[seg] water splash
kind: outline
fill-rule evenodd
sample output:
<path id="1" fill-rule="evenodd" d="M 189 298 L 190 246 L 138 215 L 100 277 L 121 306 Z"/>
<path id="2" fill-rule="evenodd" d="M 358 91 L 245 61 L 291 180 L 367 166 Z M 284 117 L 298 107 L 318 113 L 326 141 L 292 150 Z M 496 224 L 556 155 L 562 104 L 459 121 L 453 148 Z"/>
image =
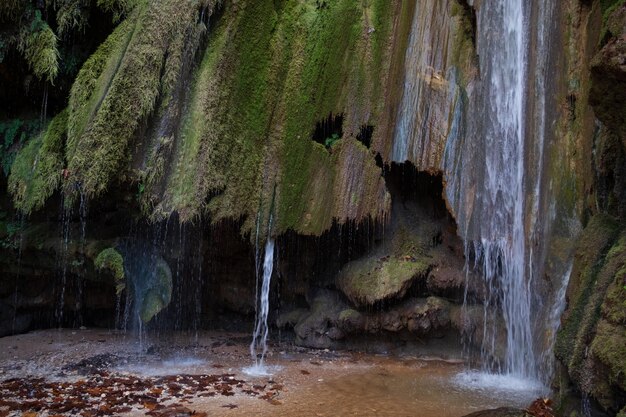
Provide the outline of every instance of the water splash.
<path id="1" fill-rule="evenodd" d="M 529 379 L 519 378 L 510 374 L 497 374 L 473 371 L 466 371 L 458 374 L 452 380 L 454 384 L 465 389 L 471 389 L 474 391 L 482 391 L 492 395 L 495 393 L 507 398 L 519 400 L 522 403 L 528 403 L 536 398 L 545 394 L 545 387 L 541 383 L 534 379 Z"/>
<path id="2" fill-rule="evenodd" d="M 265 254 L 263 268 L 263 279 L 260 296 L 260 308 L 257 312 L 256 324 L 253 336 L 253 340 L 250 346 L 250 352 L 255 362 L 255 365 L 244 370 L 247 373 L 257 375 L 269 374 L 269 370 L 264 366 L 264 360 L 267 353 L 267 342 L 269 330 L 268 326 L 269 302 L 269 294 L 272 272 L 273 274 L 274 252 L 275 246 L 274 239 L 268 238 L 265 248 Z M 271 226 L 271 218 L 270 220 L 270 228 Z"/>

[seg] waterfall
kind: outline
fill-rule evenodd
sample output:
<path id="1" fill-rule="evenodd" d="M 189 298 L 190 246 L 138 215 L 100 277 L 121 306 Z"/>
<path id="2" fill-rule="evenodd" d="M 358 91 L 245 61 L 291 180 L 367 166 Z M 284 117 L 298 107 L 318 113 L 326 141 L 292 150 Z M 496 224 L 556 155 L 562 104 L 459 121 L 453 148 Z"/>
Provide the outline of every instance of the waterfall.
<path id="1" fill-rule="evenodd" d="M 534 381 L 544 379 L 541 362 L 546 356 L 542 340 L 547 329 L 540 317 L 552 308 L 549 304 L 555 297 L 548 293 L 538 296 L 537 291 L 546 287 L 537 278 L 543 275 L 547 242 L 549 238 L 551 218 L 547 212 L 554 206 L 554 197 L 545 172 L 546 150 L 552 134 L 554 116 L 549 109 L 554 104 L 550 95 L 551 62 L 548 58 L 552 44 L 554 2 L 550 1 L 538 5 L 518 0 L 487 0 L 477 5 L 476 51 L 479 58 L 479 78 L 467 87 L 468 105 L 463 107 L 465 119 L 455 118 L 447 140 L 442 166 L 447 183 L 446 197 L 456 218 L 460 234 L 466 243 L 466 270 L 482 278 L 486 290 L 483 305 L 483 327 L 466 329 L 482 341 L 481 360 L 485 370 Z"/>
<path id="2" fill-rule="evenodd" d="M 527 35 L 525 25 L 526 11 L 521 0 L 496 0 L 482 7 L 479 14 L 478 51 L 484 81 L 482 119 L 483 136 L 485 141 L 485 167 L 483 187 L 481 191 L 480 239 L 474 242 L 477 257 L 490 298 L 497 296 L 500 300 L 488 300 L 484 304 L 487 314 L 494 314 L 493 307 L 499 304 L 506 328 L 506 351 L 502 369 L 491 369 L 527 378 L 536 378 L 536 374 L 531 327 L 531 283 L 526 274 L 525 198 L 525 85 L 527 74 Z M 483 348 L 488 358 L 496 356 L 495 348 L 497 333 L 488 330 L 484 333 Z"/>
<path id="3" fill-rule="evenodd" d="M 269 301 L 269 293 L 274 261 L 274 252 L 275 246 L 273 238 L 268 238 L 265 248 L 265 254 L 263 266 L 263 279 L 261 288 L 259 308 L 257 311 L 256 323 L 253 335 L 253 340 L 250 346 L 250 352 L 255 362 L 254 366 L 246 369 L 246 372 L 253 374 L 268 374 L 265 368 L 264 361 L 267 351 L 267 341 L 269 329 L 268 325 Z M 260 350 L 260 358 L 258 354 Z"/>

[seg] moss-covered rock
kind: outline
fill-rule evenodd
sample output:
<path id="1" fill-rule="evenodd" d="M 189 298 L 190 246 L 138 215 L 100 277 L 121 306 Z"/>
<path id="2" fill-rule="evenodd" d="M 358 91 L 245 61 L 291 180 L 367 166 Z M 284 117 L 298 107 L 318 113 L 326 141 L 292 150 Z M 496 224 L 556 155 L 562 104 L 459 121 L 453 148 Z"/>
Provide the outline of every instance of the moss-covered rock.
<path id="1" fill-rule="evenodd" d="M 63 111 L 54 118 L 40 135 L 30 140 L 17 156 L 12 166 L 8 187 L 9 191 L 13 196 L 15 207 L 25 213 L 30 213 L 42 207 L 45 202 L 60 185 L 62 177 L 62 170 L 64 166 L 64 150 L 67 127 L 67 112 Z"/>
<path id="2" fill-rule="evenodd" d="M 591 346 L 593 354 L 609 369 L 608 382 L 618 386 L 624 391 L 626 391 L 626 326 L 622 325 L 615 325 L 606 320 L 601 319 L 597 327 L 595 336 Z"/>
<path id="3" fill-rule="evenodd" d="M 94 264 L 97 270 L 102 271 L 107 271 L 113 275 L 116 285 L 116 292 L 119 294 L 126 288 L 125 279 L 124 260 L 121 254 L 114 248 L 108 248 L 101 251 L 94 260 Z"/>
<path id="4" fill-rule="evenodd" d="M 577 246 L 574 265 L 567 294 L 568 304 L 557 339 L 556 348 L 556 355 L 566 366 L 572 380 L 582 392 L 592 396 L 607 410 L 615 409 L 618 403 L 619 393 L 625 391 L 626 333 L 624 306 L 625 294 L 621 294 L 626 277 L 626 233 L 620 231 L 620 224 L 610 217 L 605 215 L 598 215 L 592 218 L 582 234 Z"/>
<path id="5" fill-rule="evenodd" d="M 387 256 L 377 259 L 369 258 L 352 262 L 343 268 L 337 280 L 338 286 L 351 301 L 359 306 L 371 305 L 377 302 L 393 298 L 402 298 L 416 279 L 427 275 L 430 264 L 422 260 L 414 259 L 410 254 L 398 257 Z"/>
<path id="6" fill-rule="evenodd" d="M 214 3 L 210 1 L 180 1 L 173 0 L 164 2 L 147 1 L 135 8 L 127 20 L 121 24 L 84 66 L 78 76 L 71 93 L 68 147 L 67 153 L 70 188 L 65 191 L 72 193 L 74 184 L 78 184 L 89 197 L 102 194 L 113 180 L 122 177 L 132 154 L 131 145 L 139 127 L 155 110 L 158 102 L 169 97 L 175 81 L 183 66 L 184 41 L 198 39 L 197 33 L 206 29 L 199 15 Z"/>
<path id="7" fill-rule="evenodd" d="M 441 225 L 437 224 L 430 216 L 411 203 L 397 201 L 392 212 L 391 222 L 382 243 L 375 247 L 366 255 L 345 265 L 338 274 L 336 280 L 337 287 L 356 305 L 360 307 L 371 305 L 382 301 L 402 298 L 410 287 L 419 279 L 426 280 L 429 272 L 438 261 L 429 253 L 437 235 L 441 233 Z"/>
<path id="8" fill-rule="evenodd" d="M 131 292 L 134 299 L 136 312 L 143 323 L 147 323 L 160 312 L 169 305 L 172 295 L 172 278 L 171 271 L 166 261 L 159 257 L 154 264 L 148 267 L 146 276 L 132 275 L 127 276 L 131 286 Z"/>

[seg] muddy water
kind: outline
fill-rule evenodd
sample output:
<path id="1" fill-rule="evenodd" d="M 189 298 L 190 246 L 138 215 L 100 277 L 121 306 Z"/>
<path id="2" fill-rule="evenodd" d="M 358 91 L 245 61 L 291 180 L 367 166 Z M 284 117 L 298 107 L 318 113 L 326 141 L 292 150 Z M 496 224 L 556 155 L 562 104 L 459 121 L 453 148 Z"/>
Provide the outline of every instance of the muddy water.
<path id="1" fill-rule="evenodd" d="M 44 377 L 51 380 L 82 381 L 95 367 L 113 375 L 130 375 L 146 379 L 158 376 L 189 374 L 201 375 L 230 374 L 246 382 L 246 387 L 281 386 L 270 402 L 237 390 L 231 396 L 195 397 L 184 403 L 189 409 L 219 416 L 397 416 L 461 416 L 478 410 L 503 406 L 524 407 L 540 394 L 533 386 L 516 385 L 510 381 L 493 381 L 478 374 L 464 374 L 464 364 L 407 357 L 392 357 L 364 354 L 301 349 L 287 344 L 270 346 L 266 363 L 274 375 L 253 377 L 244 373 L 243 369 L 251 364 L 248 351 L 249 337 L 230 333 L 204 333 L 195 338 L 182 335 L 165 339 L 154 335 L 148 336 L 147 351 L 138 351 L 138 343 L 133 337 L 98 330 L 66 331 L 53 330 L 0 339 L 0 379 Z M 124 415 L 133 416 L 145 415 L 146 409 L 139 403 Z M 172 405 L 180 400 L 163 398 L 160 402 Z M 83 368 L 88 361 L 89 369 Z"/>

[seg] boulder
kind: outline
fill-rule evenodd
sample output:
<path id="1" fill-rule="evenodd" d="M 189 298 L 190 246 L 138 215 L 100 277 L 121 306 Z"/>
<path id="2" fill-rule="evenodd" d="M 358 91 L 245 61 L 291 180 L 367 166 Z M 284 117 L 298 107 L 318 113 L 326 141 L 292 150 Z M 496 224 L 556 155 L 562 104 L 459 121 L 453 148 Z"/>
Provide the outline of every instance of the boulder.
<path id="1" fill-rule="evenodd" d="M 328 290 L 318 290 L 313 295 L 310 309 L 308 313 L 301 316 L 294 328 L 296 335 L 296 344 L 303 346 L 315 348 L 329 348 L 333 347 L 335 342 L 344 338 L 345 334 L 338 326 L 339 319 L 341 312 L 349 308 L 341 299 L 340 295 L 336 292 Z"/>
<path id="2" fill-rule="evenodd" d="M 417 258 L 410 255 L 389 256 L 367 258 L 352 262 L 343 268 L 337 279 L 338 286 L 347 297 L 357 306 L 366 306 L 390 299 L 400 299 L 404 297 L 407 291 L 417 279 L 425 278 L 431 266 L 425 258 Z"/>
<path id="3" fill-rule="evenodd" d="M 436 263 L 435 257 L 430 253 L 436 245 L 437 237 L 441 235 L 442 225 L 412 205 L 395 204 L 393 211 L 393 220 L 385 234 L 383 241 L 366 255 L 345 265 L 337 275 L 336 284 L 349 300 L 358 307 L 372 306 L 379 302 L 402 299 L 410 288 L 419 280 L 426 280 L 429 272 Z"/>
<path id="4" fill-rule="evenodd" d="M 331 290 L 317 290 L 312 298 L 310 309 L 306 311 L 300 308 L 282 313 L 276 321 L 279 328 L 293 327 L 296 335 L 296 344 L 303 346 L 315 348 L 332 348 L 339 347 L 341 341 L 354 335 L 408 332 L 420 336 L 431 335 L 435 332 L 444 332 L 454 327 L 451 318 L 452 307 L 448 301 L 437 297 L 419 298 L 411 298 L 387 311 L 375 312 L 359 311 L 347 305 L 339 293 Z"/>

